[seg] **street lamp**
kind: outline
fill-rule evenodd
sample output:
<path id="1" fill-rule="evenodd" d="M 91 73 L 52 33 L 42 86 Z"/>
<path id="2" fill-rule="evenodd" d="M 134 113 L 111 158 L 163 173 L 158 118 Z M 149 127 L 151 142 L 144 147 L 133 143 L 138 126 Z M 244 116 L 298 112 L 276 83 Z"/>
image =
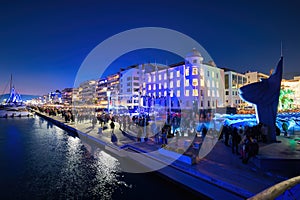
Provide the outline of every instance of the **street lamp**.
<path id="1" fill-rule="evenodd" d="M 108 113 L 111 113 L 109 111 L 110 99 L 111 91 L 107 91 L 107 98 L 108 106 L 107 104 Z"/>

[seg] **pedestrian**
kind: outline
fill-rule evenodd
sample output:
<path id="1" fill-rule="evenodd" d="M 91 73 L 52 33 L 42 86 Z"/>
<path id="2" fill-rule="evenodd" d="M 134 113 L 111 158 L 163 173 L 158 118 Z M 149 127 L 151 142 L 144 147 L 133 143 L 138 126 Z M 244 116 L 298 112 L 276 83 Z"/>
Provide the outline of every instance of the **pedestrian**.
<path id="1" fill-rule="evenodd" d="M 114 121 L 111 121 L 110 126 L 112 130 L 112 133 L 114 133 L 115 124 Z"/>

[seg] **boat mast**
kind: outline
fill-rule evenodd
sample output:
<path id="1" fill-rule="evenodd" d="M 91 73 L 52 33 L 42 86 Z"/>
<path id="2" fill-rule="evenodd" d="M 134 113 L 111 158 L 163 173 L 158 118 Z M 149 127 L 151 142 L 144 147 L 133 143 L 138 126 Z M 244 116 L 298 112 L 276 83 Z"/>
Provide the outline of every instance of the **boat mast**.
<path id="1" fill-rule="evenodd" d="M 12 75 L 11 73 L 10 84 L 10 93 L 12 89 Z"/>

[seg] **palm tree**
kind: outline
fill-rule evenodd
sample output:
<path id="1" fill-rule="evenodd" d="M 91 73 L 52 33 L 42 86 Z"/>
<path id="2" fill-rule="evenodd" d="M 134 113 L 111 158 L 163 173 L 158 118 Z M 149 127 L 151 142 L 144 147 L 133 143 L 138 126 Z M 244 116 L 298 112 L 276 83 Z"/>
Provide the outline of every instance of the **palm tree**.
<path id="1" fill-rule="evenodd" d="M 294 93 L 295 93 L 294 91 L 290 89 L 286 89 L 282 88 L 280 91 L 279 100 L 279 110 L 286 110 L 291 108 L 292 107 L 293 99 L 291 98 Z"/>

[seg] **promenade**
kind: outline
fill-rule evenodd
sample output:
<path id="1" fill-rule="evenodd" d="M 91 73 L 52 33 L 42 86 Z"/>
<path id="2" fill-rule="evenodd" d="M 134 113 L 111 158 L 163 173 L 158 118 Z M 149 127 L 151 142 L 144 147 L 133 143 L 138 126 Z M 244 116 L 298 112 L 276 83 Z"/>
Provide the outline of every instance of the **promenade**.
<path id="1" fill-rule="evenodd" d="M 226 147 L 221 139 L 216 144 L 210 153 L 205 157 L 197 161 L 196 164 L 190 165 L 179 161 L 175 161 L 165 168 L 158 170 L 159 173 L 191 189 L 201 193 L 208 199 L 246 199 L 277 183 L 281 182 L 287 178 L 281 173 L 274 173 L 270 171 L 266 171 L 258 167 L 256 158 L 251 158 L 248 164 L 243 164 L 239 156 L 231 153 L 231 147 Z M 109 126 L 99 134 L 100 123 L 93 126 L 89 120 L 79 123 L 71 122 L 65 123 L 64 119 L 60 116 L 49 116 L 44 113 L 35 112 L 42 117 L 50 118 L 62 124 L 67 128 L 69 127 L 96 139 L 97 141 L 101 141 L 105 144 L 121 149 L 126 146 L 129 150 L 142 153 L 149 152 L 160 149 L 162 144 L 156 144 L 153 138 L 151 138 L 145 142 L 136 141 L 131 135 L 135 135 L 134 129 L 128 130 L 126 134 L 120 130 L 120 126 L 117 122 L 114 132 L 118 140 L 114 143 L 111 142 L 111 130 Z M 271 147 L 265 145 L 260 148 L 260 152 L 258 156 L 264 157 L 271 156 L 273 151 Z M 162 155 L 156 155 L 153 159 L 165 162 L 167 158 Z M 181 147 L 187 138 L 181 136 L 176 144 Z M 280 138 L 284 141 L 280 145 L 284 145 L 289 149 L 287 138 Z M 298 156 L 299 151 L 294 149 L 292 157 Z M 175 145 L 171 143 L 170 146 Z M 276 146 L 275 149 L 280 147 Z M 299 148 L 299 144 L 296 148 Z"/>

